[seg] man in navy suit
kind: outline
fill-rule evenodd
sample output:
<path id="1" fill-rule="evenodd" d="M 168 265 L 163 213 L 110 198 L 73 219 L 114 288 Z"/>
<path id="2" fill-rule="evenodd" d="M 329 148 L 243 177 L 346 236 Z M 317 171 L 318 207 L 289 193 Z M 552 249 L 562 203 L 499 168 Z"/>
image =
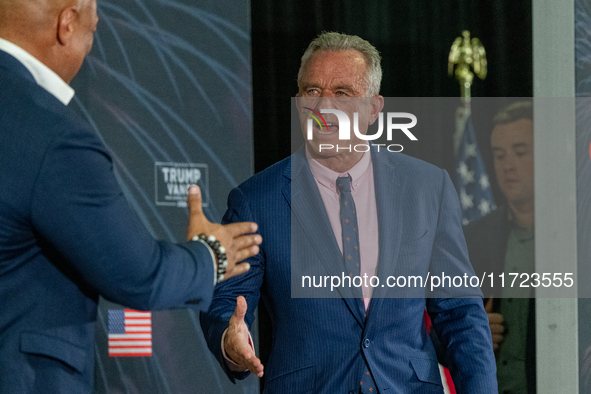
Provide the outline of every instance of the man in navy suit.
<path id="1" fill-rule="evenodd" d="M 187 244 L 179 245 L 154 240 L 127 204 L 114 176 L 111 157 L 97 135 L 66 106 L 75 92 L 67 85 L 76 74 L 92 45 L 97 19 L 95 0 L 0 0 L 0 364 L 0 393 L 89 393 L 93 392 L 95 327 L 99 295 L 135 309 L 156 309 L 188 304 L 204 310 L 209 306 L 217 277 L 218 259 L 211 247 L 201 240 L 191 241 L 199 232 L 215 236 L 226 249 L 228 260 L 227 278 L 245 272 L 250 266 L 235 263 L 257 253 L 261 236 L 250 234 L 256 230 L 255 223 L 241 223 L 230 226 L 209 223 L 202 212 L 199 187 L 193 185 L 189 193 L 190 219 Z"/>
<path id="2" fill-rule="evenodd" d="M 217 285 L 209 311 L 201 317 L 202 326 L 209 346 L 230 379 L 241 379 L 252 373 L 265 377 L 265 393 L 443 393 L 434 347 L 424 325 L 423 313 L 426 308 L 444 347 L 458 393 L 497 393 L 496 372 L 490 332 L 479 289 L 465 289 L 460 293 L 448 289 L 433 293 L 418 286 L 402 289 L 368 286 L 306 289 L 303 273 L 332 278 L 377 276 L 382 284 L 391 275 L 410 277 L 433 275 L 473 276 L 462 231 L 458 197 L 446 172 L 425 162 L 372 145 L 367 148 L 347 149 L 368 142 L 354 133 L 349 141 L 339 141 L 341 117 L 335 116 L 335 109 L 347 113 L 353 124 L 352 107 L 358 114 L 359 134 L 366 134 L 368 126 L 376 121 L 385 103 L 379 93 L 381 77 L 380 55 L 375 48 L 359 37 L 326 32 L 312 42 L 303 56 L 298 79 L 299 91 L 296 98 L 302 129 L 307 139 L 308 120 L 317 112 L 311 139 L 296 153 L 253 177 L 231 192 L 224 221 L 252 220 L 259 224 L 259 232 L 266 239 L 258 254 L 249 260 L 252 269 L 245 275 Z M 265 303 L 272 321 L 273 336 L 270 356 L 265 369 L 255 355 L 249 330 L 259 298 Z M 344 142 L 342 149 L 325 149 Z M 317 115 L 324 113 L 324 123 Z"/>

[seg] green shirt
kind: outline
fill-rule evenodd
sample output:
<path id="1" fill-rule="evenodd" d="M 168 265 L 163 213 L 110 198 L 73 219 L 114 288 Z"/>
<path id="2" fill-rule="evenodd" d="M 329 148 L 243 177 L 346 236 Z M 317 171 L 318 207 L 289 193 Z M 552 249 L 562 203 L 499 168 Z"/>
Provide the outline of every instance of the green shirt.
<path id="1" fill-rule="evenodd" d="M 503 340 L 499 347 L 497 358 L 497 375 L 500 394 L 527 394 L 526 361 L 526 352 L 527 336 L 535 334 L 528 332 L 528 319 L 530 303 L 529 297 L 533 297 L 533 287 L 519 287 L 525 277 L 517 277 L 511 288 L 514 276 L 509 273 L 526 273 L 530 275 L 535 272 L 534 251 L 534 233 L 514 225 L 509 235 L 505 259 L 505 284 L 500 305 L 500 313 L 503 317 L 505 330 Z M 527 280 L 525 284 L 530 284 L 532 280 Z"/>

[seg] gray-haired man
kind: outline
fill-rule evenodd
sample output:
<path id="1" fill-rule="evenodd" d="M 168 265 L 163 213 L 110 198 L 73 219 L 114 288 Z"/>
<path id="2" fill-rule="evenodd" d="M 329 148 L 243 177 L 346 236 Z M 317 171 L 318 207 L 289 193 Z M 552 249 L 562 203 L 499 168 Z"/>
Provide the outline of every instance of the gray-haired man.
<path id="1" fill-rule="evenodd" d="M 250 372 L 263 376 L 263 368 L 249 341 L 248 327 L 254 321 L 254 311 L 260 297 L 269 310 L 273 326 L 273 342 L 269 360 L 264 371 L 266 393 L 443 393 L 434 347 L 424 325 L 423 314 L 426 307 L 443 343 L 447 346 L 456 386 L 461 393 L 497 393 L 494 359 L 487 317 L 480 298 L 424 298 L 424 289 L 420 298 L 385 298 L 381 287 L 359 289 L 359 297 L 292 298 L 293 270 L 302 266 L 336 276 L 355 270 L 355 276 L 376 275 L 383 278 L 403 266 L 415 275 L 426 276 L 430 268 L 444 265 L 465 272 L 471 272 L 462 231 L 458 198 L 447 173 L 425 162 L 385 150 L 364 152 L 319 149 L 320 144 L 335 145 L 339 143 L 339 120 L 331 113 L 325 113 L 325 126 L 314 126 L 313 137 L 296 153 L 253 177 L 232 191 L 224 221 L 255 220 L 265 241 L 258 255 L 248 260 L 252 269 L 243 277 L 218 286 L 209 313 L 202 315 L 202 325 L 209 346 L 231 379 L 242 379 Z M 383 97 L 379 95 L 381 72 L 379 52 L 366 41 L 358 37 L 326 32 L 312 42 L 303 57 L 299 75 L 297 100 L 304 131 L 308 113 L 326 108 L 347 111 L 352 103 L 357 103 L 358 131 L 364 135 L 383 109 Z M 356 219 L 349 218 L 351 205 Z"/>

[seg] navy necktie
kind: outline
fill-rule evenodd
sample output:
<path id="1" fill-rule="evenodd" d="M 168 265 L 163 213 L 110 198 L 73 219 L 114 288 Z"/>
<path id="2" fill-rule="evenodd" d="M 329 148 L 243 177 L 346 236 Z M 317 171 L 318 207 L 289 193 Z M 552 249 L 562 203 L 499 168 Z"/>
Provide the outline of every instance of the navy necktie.
<path id="1" fill-rule="evenodd" d="M 352 278 L 360 275 L 360 255 L 359 246 L 358 227 L 355 204 L 351 192 L 351 179 L 348 177 L 338 177 L 336 184 L 340 192 L 340 215 L 342 230 L 343 251 L 344 261 L 346 272 Z"/>
<path id="2" fill-rule="evenodd" d="M 360 265 L 361 261 L 360 256 L 358 224 L 355 204 L 351 192 L 351 177 L 337 177 L 336 185 L 340 192 L 340 216 L 342 229 L 343 249 L 344 264 L 348 275 L 352 278 L 360 275 Z M 375 384 L 366 365 L 364 365 L 360 381 L 360 393 L 369 394 L 377 392 Z M 360 297 L 362 297 L 361 289 L 357 287 Z M 361 298 L 361 305 L 364 309 L 363 298 Z"/>

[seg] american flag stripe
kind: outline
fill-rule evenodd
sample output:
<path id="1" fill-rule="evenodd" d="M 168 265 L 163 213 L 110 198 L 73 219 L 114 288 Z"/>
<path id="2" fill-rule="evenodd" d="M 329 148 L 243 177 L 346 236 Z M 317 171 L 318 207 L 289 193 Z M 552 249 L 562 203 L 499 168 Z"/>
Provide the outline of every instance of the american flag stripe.
<path id="1" fill-rule="evenodd" d="M 151 319 L 146 319 L 130 318 L 126 318 L 126 322 L 127 320 L 130 324 L 137 325 L 147 325 L 151 326 Z"/>
<path id="2" fill-rule="evenodd" d="M 109 342 L 109 355 L 113 357 L 139 357 L 152 355 L 151 312 L 144 312 L 126 309 L 124 310 L 109 310 L 109 332 L 108 336 Z"/>
<path id="3" fill-rule="evenodd" d="M 133 339 L 151 339 L 151 334 L 110 334 L 109 337 L 110 340 Z"/>
<path id="4" fill-rule="evenodd" d="M 146 347 L 137 347 L 139 348 L 134 348 L 116 349 L 112 349 L 111 352 L 120 354 L 123 353 L 151 353 L 153 349 Z"/>
<path id="5" fill-rule="evenodd" d="M 126 323 L 126 332 L 151 332 L 151 327 L 149 326 L 135 326 L 127 325 Z"/>
<path id="6" fill-rule="evenodd" d="M 152 345 L 152 341 L 136 341 L 118 340 L 114 340 L 116 341 L 111 341 L 112 345 L 112 347 L 127 346 L 133 347 L 138 346 L 143 346 L 143 347 Z"/>
<path id="7" fill-rule="evenodd" d="M 126 317 L 129 318 L 138 318 L 151 317 L 151 312 L 134 312 L 130 310 L 126 310 Z"/>
<path id="8" fill-rule="evenodd" d="M 135 353 L 128 351 L 124 353 L 116 353 L 110 354 L 110 357 L 148 357 L 152 356 L 151 350 L 148 352 L 143 352 Z"/>

